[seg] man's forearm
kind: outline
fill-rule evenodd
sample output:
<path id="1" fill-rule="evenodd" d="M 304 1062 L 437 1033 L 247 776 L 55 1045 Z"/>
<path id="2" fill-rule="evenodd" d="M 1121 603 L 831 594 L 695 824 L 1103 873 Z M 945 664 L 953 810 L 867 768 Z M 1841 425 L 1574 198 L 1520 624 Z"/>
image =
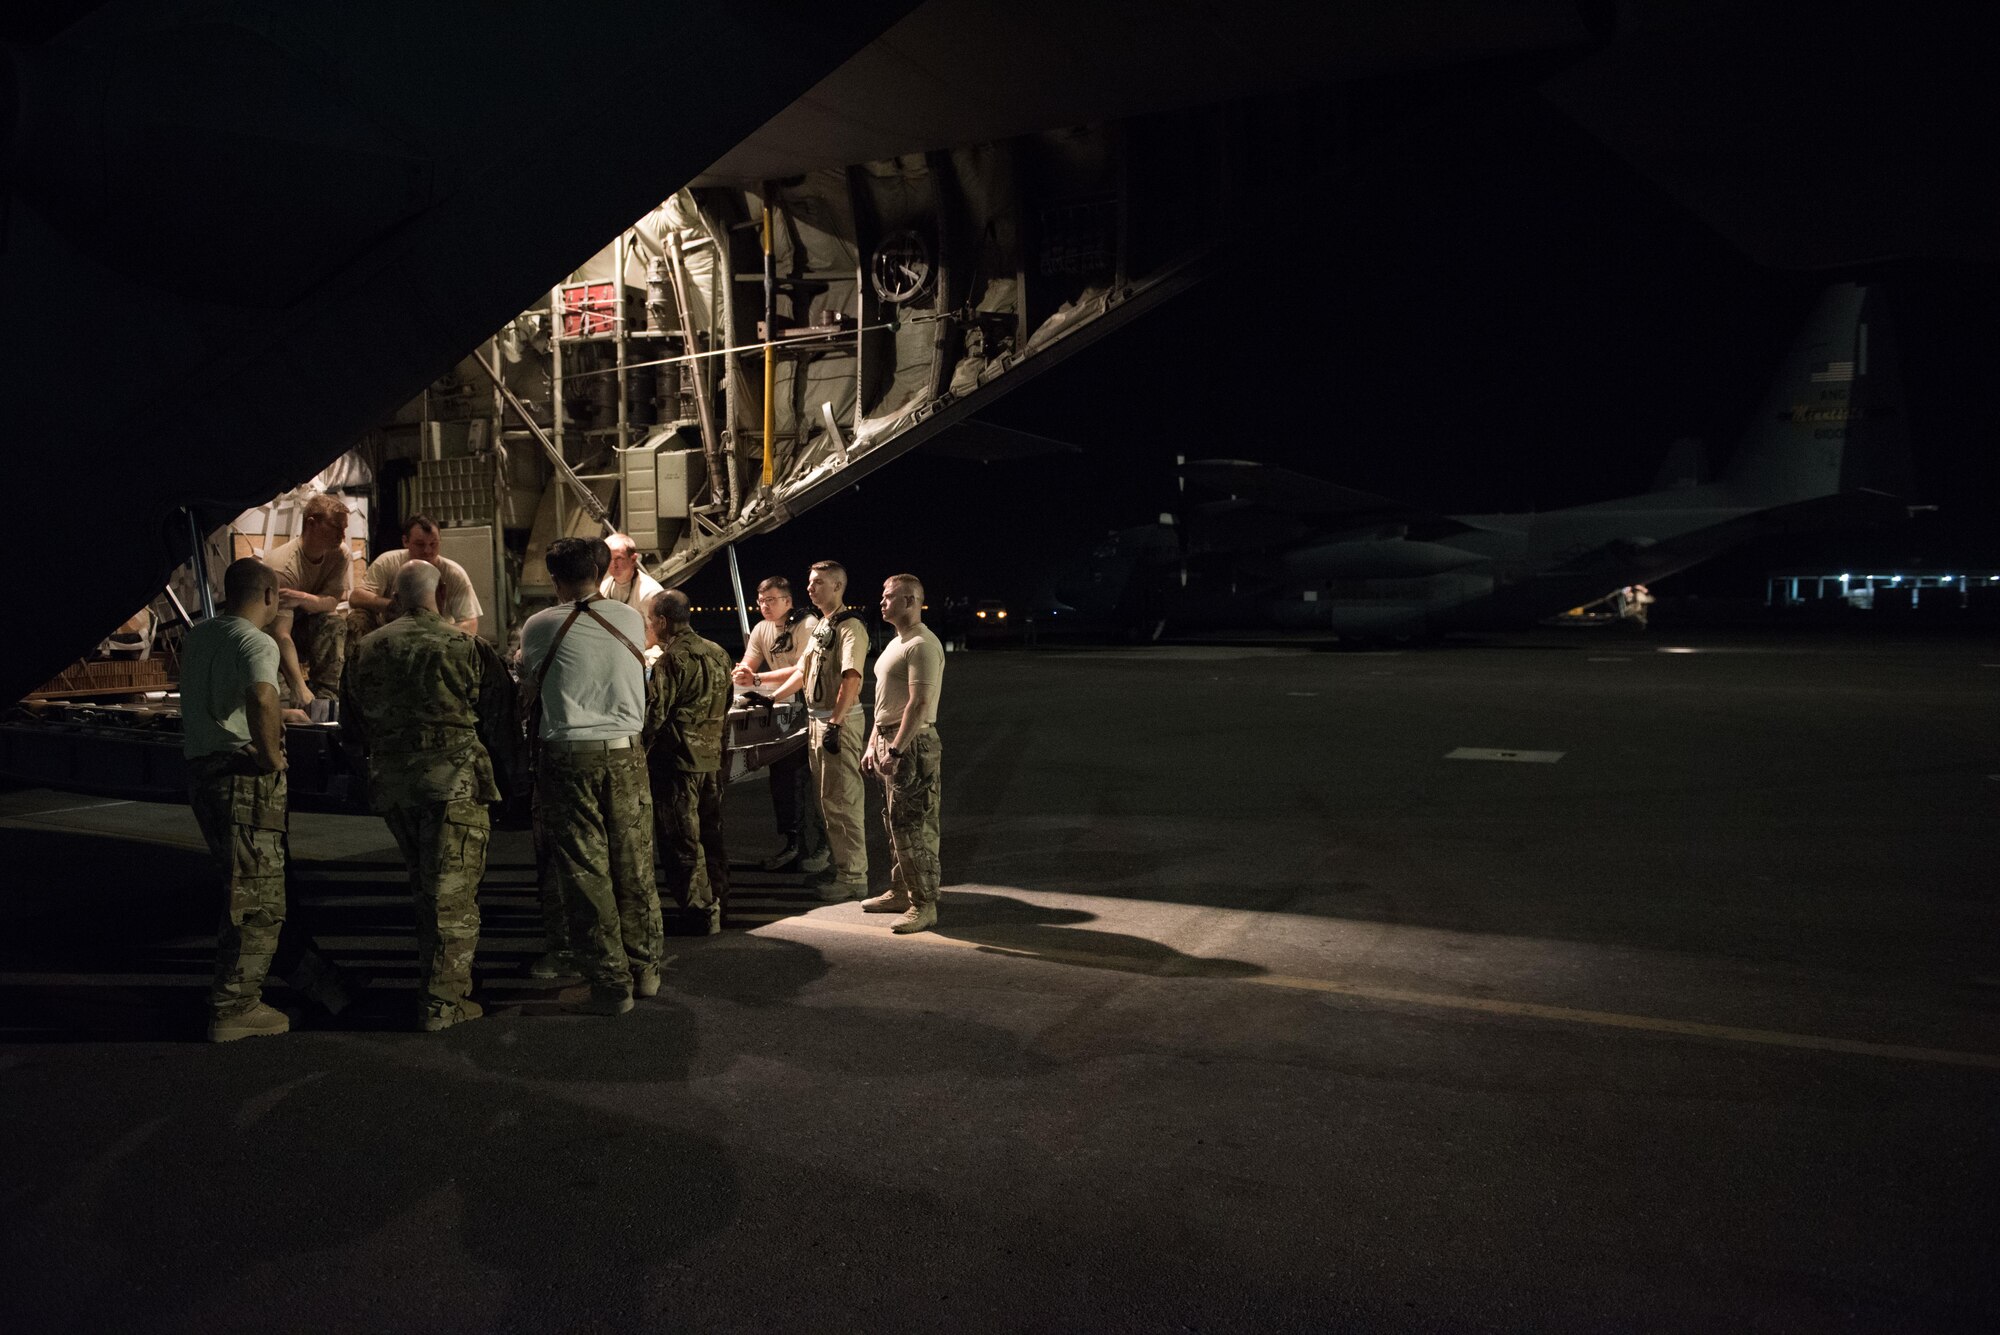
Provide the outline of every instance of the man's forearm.
<path id="1" fill-rule="evenodd" d="M 276 689 L 267 685 L 251 687 L 248 703 L 249 749 L 253 762 L 261 773 L 275 773 L 285 767 L 282 743 L 283 727 Z"/>
<path id="2" fill-rule="evenodd" d="M 288 633 L 281 633 L 276 637 L 280 653 L 280 670 L 291 690 L 296 701 L 310 700 L 310 694 L 294 642 Z"/>
<path id="3" fill-rule="evenodd" d="M 929 689 L 922 684 L 912 683 L 894 738 L 890 743 L 891 747 L 900 752 L 907 742 L 925 727 L 924 719 L 929 710 Z"/>
<path id="4" fill-rule="evenodd" d="M 785 699 L 798 691 L 803 686 L 803 675 L 795 669 L 786 673 L 783 681 L 768 693 L 774 701 Z M 764 680 L 764 676 L 760 674 L 760 682 Z"/>
<path id="5" fill-rule="evenodd" d="M 830 711 L 830 721 L 837 724 L 844 722 L 847 714 L 854 706 L 858 699 L 861 689 L 861 680 L 858 672 L 844 672 L 837 692 L 836 699 Z"/>
<path id="6" fill-rule="evenodd" d="M 393 603 L 391 597 L 358 587 L 350 591 L 349 598 L 350 605 L 364 610 L 377 612 L 389 609 Z"/>

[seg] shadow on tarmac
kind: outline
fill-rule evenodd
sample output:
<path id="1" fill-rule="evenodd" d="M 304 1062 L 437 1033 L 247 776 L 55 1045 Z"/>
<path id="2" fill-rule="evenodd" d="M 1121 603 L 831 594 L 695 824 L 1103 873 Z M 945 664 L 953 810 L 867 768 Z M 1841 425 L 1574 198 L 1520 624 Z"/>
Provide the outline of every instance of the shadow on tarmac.
<path id="1" fill-rule="evenodd" d="M 69 1243 L 52 1248 L 41 1235 L 13 1235 L 3 1247 L 14 1282 L 7 1309 L 42 1330 L 71 1325 L 82 1310 L 94 1320 L 195 1325 L 252 1291 L 260 1309 L 339 1329 L 327 1299 L 347 1309 L 348 1328 L 410 1328 L 436 1307 L 447 1328 L 515 1326 L 597 1307 L 608 1274 L 626 1284 L 663 1269 L 727 1226 L 739 1208 L 738 1175 L 728 1151 L 714 1139 L 676 1125 L 621 1115 L 516 1081 L 407 1063 L 369 1041 L 329 1059 L 328 1049 L 251 1043 L 255 1055 L 219 1049 L 199 1078 L 186 1080 L 168 1110 L 134 1126 L 110 1069 L 83 1074 L 104 1084 L 79 1124 L 47 1129 L 50 1152 L 9 1186 L 24 1214 L 53 1213 Z M 654 1025 L 602 1049 L 630 1065 L 671 1026 Z M 567 1073 L 542 1050 L 519 1073 L 548 1081 Z M 630 1078 L 656 1079 L 685 1060 L 667 1053 Z M 328 1135 L 330 1112 L 348 1133 Z"/>
<path id="2" fill-rule="evenodd" d="M 1253 977 L 1268 972 L 1263 966 L 1235 959 L 1193 956 L 1147 938 L 1077 927 L 1097 916 L 1082 910 L 1051 908 L 1003 895 L 953 890 L 945 903 L 947 915 L 934 930 L 942 937 L 974 943 L 985 951 L 1075 966 L 1157 976 L 1221 978 Z"/>

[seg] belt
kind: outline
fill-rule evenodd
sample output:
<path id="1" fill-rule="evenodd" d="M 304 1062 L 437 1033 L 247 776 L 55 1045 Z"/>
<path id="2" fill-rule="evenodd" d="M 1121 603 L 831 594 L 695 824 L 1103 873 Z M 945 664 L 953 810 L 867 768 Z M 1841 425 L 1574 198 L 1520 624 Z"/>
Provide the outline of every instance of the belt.
<path id="1" fill-rule="evenodd" d="M 598 740 L 546 740 L 540 744 L 548 750 L 565 753 L 591 753 L 617 751 L 632 748 L 636 743 L 633 737 L 626 737 Z"/>

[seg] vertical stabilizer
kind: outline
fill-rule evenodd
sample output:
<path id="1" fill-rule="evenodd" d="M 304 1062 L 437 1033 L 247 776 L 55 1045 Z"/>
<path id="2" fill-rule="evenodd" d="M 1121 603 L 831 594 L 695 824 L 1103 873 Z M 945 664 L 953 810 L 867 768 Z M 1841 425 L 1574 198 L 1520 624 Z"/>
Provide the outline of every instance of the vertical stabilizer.
<path id="1" fill-rule="evenodd" d="M 1736 450 L 1724 481 L 1744 503 L 1757 506 L 1782 505 L 1861 487 L 1898 491 L 1906 469 L 1905 425 L 1893 343 L 1879 288 L 1846 283 L 1828 287 Z"/>

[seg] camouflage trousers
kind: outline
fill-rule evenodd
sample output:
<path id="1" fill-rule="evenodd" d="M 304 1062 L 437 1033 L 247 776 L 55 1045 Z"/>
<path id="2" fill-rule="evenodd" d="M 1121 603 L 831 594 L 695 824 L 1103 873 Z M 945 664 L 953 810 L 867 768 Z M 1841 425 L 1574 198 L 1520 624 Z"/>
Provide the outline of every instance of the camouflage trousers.
<path id="1" fill-rule="evenodd" d="M 309 614 L 295 618 L 293 639 L 310 687 L 317 697 L 338 697 L 348 648 L 349 626 L 347 617 L 336 612 Z"/>
<path id="2" fill-rule="evenodd" d="M 420 1005 L 427 1016 L 451 1016 L 469 996 L 480 924 L 476 893 L 485 869 L 490 831 L 490 814 L 485 802 L 471 800 L 427 803 L 390 809 L 382 815 L 409 868 L 419 960 Z"/>
<path id="3" fill-rule="evenodd" d="M 722 827 L 723 783 L 720 771 L 701 773 L 666 770 L 653 774 L 657 847 L 668 891 L 680 909 L 703 909 L 728 901 L 728 867 Z"/>
<path id="4" fill-rule="evenodd" d="M 551 840 L 543 809 L 541 786 L 538 781 L 530 795 L 531 835 L 547 952 L 558 954 L 570 953 L 570 940 L 568 910 L 564 894 L 554 872 Z"/>
<path id="5" fill-rule="evenodd" d="M 901 890 L 917 905 L 936 903 L 940 886 L 941 741 L 935 727 L 924 727 L 903 756 L 894 777 L 884 780 L 884 817 L 892 852 L 891 891 Z"/>
<path id="6" fill-rule="evenodd" d="M 258 775 L 230 772 L 242 762 L 231 757 L 202 757 L 190 762 L 190 806 L 223 880 L 224 902 L 220 921 L 211 1002 L 217 1016 L 239 1015 L 258 1003 L 276 951 L 286 912 L 286 819 L 288 788 L 285 773 Z"/>
<path id="7" fill-rule="evenodd" d="M 566 752 L 549 745 L 541 751 L 537 790 L 551 876 L 568 914 L 569 944 L 581 973 L 600 997 L 630 996 L 633 970 L 658 969 L 664 944 L 663 925 L 654 872 L 653 809 L 644 752 L 637 747 L 605 752 Z"/>
<path id="8" fill-rule="evenodd" d="M 824 720 L 814 719 L 809 723 L 808 744 L 811 770 L 836 875 L 843 880 L 867 880 L 868 856 L 865 829 L 865 788 L 858 764 L 869 733 L 862 711 L 857 707 L 839 728 L 839 752 L 827 753 L 822 745 L 828 726 Z"/>

